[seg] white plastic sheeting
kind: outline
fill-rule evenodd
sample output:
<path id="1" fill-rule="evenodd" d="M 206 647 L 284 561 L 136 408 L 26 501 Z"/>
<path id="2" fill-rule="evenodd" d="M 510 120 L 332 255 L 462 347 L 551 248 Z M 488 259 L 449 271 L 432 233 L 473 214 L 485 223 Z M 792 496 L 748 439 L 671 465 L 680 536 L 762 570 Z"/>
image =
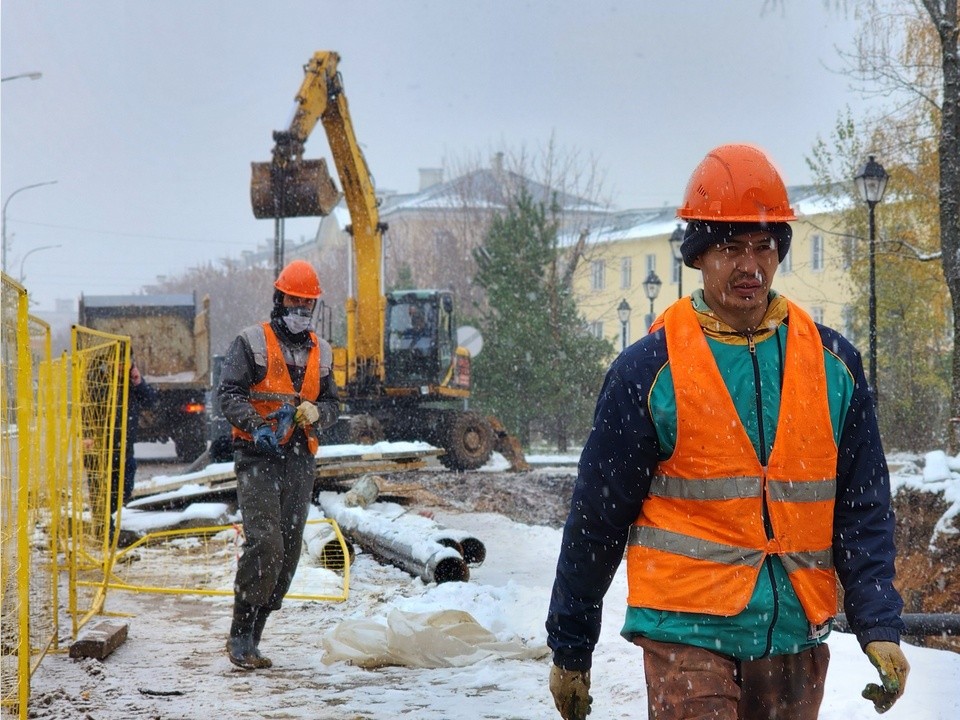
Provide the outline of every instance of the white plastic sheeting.
<path id="1" fill-rule="evenodd" d="M 451 609 L 419 613 L 392 609 L 385 618 L 360 619 L 343 621 L 324 635 L 322 642 L 324 653 L 322 662 L 327 665 L 340 661 L 345 661 L 364 668 L 372 668 L 395 665 L 423 668 L 461 667 L 490 659 L 515 659 L 522 660 L 543 658 L 549 651 L 545 645 L 528 646 L 518 639 L 504 641 L 482 626 L 467 612 Z"/>

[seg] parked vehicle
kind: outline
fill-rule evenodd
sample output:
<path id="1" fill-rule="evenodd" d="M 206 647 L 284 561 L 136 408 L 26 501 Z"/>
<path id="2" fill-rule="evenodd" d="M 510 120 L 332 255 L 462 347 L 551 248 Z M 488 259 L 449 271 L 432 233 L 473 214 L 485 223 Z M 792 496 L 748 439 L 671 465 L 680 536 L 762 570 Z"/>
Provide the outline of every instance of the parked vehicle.
<path id="1" fill-rule="evenodd" d="M 207 398 L 211 386 L 210 371 L 209 298 L 198 304 L 195 294 L 168 294 L 161 295 L 82 296 L 79 305 L 79 325 L 92 329 L 130 337 L 136 363 L 145 379 L 156 388 L 158 396 L 156 406 L 141 410 L 138 431 L 138 442 L 175 442 L 177 459 L 189 463 L 205 451 L 207 443 Z"/>

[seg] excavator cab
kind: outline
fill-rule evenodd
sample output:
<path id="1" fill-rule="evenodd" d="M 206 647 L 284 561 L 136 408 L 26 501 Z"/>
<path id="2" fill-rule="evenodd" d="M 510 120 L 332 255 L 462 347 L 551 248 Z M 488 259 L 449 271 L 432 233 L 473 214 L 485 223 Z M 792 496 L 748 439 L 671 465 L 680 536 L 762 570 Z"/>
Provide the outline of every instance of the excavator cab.
<path id="1" fill-rule="evenodd" d="M 457 357 L 453 317 L 453 298 L 450 292 L 429 290 L 405 290 L 386 294 L 385 349 L 386 386 L 395 388 L 449 386 L 454 374 L 451 370 Z"/>

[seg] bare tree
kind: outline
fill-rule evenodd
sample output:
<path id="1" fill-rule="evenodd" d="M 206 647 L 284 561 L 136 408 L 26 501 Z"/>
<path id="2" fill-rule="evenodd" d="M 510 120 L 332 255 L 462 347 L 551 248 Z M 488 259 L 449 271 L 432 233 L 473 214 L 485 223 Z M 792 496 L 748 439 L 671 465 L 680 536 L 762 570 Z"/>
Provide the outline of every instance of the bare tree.
<path id="1" fill-rule="evenodd" d="M 564 240 L 573 246 L 583 230 L 609 222 L 610 202 L 603 197 L 602 174 L 593 158 L 584 159 L 578 152 L 561 150 L 551 137 L 543 146 L 535 150 L 522 147 L 516 150 L 499 149 L 492 152 L 487 162 L 477 154 L 446 161 L 442 174 L 449 179 L 419 193 L 413 201 L 388 207 L 382 215 L 390 227 L 387 236 L 386 283 L 392 287 L 401 277 L 421 287 L 445 287 L 455 292 L 461 312 L 469 316 L 477 315 L 486 308 L 486 292 L 473 281 L 477 267 L 472 251 L 480 246 L 493 218 L 503 213 L 522 190 L 530 193 L 535 200 L 553 208 Z"/>

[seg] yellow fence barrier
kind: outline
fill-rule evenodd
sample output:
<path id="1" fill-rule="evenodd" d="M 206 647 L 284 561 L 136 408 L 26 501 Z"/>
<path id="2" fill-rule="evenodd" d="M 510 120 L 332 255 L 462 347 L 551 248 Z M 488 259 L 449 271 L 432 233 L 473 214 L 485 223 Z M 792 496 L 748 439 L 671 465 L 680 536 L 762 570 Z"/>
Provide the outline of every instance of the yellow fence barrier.
<path id="1" fill-rule="evenodd" d="M 48 651 L 57 648 L 59 624 L 57 533 L 65 454 L 63 450 L 64 427 L 57 425 L 58 416 L 65 408 L 63 363 L 51 361 L 51 334 L 49 324 L 29 314 L 27 291 L 5 274 L 2 278 L 2 323 L 0 327 L 0 407 L 2 411 L 0 430 L 0 573 L 0 630 L 3 639 L 0 654 L 0 706 L 4 715 L 26 718 L 30 677 Z"/>
<path id="2" fill-rule="evenodd" d="M 116 548 L 122 521 L 122 488 L 124 484 L 130 338 L 76 326 L 71 331 L 71 353 L 51 357 L 51 327 L 30 313 L 27 289 L 3 273 L 0 336 L 0 614 L 0 715 L 27 719 L 31 676 L 48 652 L 65 650 L 58 645 L 61 613 L 68 613 L 74 641 L 83 625 L 104 612 L 108 591 L 232 596 L 232 583 L 242 542 L 242 525 L 176 529 L 149 533 L 128 548 Z M 286 600 L 342 601 L 348 598 L 350 557 L 347 543 L 333 520 L 309 520 L 308 528 L 326 527 L 328 537 L 315 545 L 321 548 L 315 560 L 319 570 L 302 588 L 295 583 Z"/>
<path id="3" fill-rule="evenodd" d="M 108 585 L 110 589 L 147 593 L 182 595 L 232 596 L 238 556 L 243 543 L 242 524 L 165 530 L 148 533 L 129 546 L 117 551 Z M 347 543 L 335 521 L 325 518 L 307 521 L 305 537 L 322 535 L 326 530 L 326 538 L 320 538 L 322 548 L 311 561 L 327 572 L 321 577 L 311 578 L 310 588 L 298 588 L 296 579 L 284 599 L 339 602 L 347 600 L 349 589 L 349 551 Z M 301 560 L 301 571 L 309 563 Z"/>

